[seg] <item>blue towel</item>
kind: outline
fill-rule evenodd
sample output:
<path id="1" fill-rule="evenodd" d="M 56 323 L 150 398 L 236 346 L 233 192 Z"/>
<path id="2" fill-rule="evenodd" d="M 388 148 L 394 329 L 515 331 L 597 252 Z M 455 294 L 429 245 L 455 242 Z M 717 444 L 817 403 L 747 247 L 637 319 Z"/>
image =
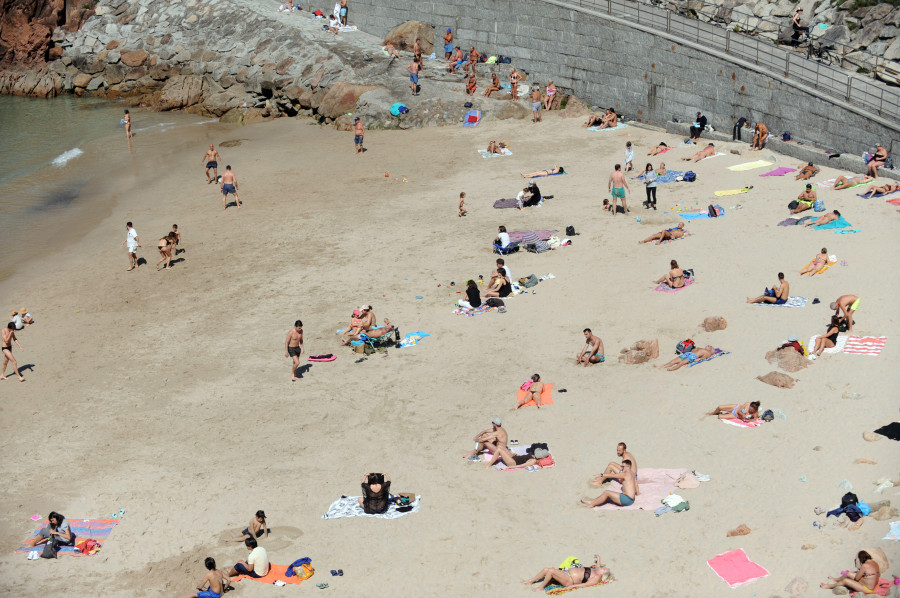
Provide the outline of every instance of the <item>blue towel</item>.
<path id="1" fill-rule="evenodd" d="M 709 218 L 708 212 L 703 212 L 701 213 L 682 213 L 678 216 L 686 220 L 690 220 Z M 720 206 L 717 205 L 714 207 L 721 208 L 723 213 L 719 217 L 724 217 L 726 211 Z"/>
<path id="2" fill-rule="evenodd" d="M 820 230 L 831 229 L 848 228 L 853 226 L 842 216 L 835 220 L 822 225 L 813 225 L 813 228 Z"/>
<path id="3" fill-rule="evenodd" d="M 662 184 L 674 182 L 678 176 L 684 176 L 684 171 L 671 170 L 667 170 L 666 175 L 657 175 L 657 184 Z M 643 181 L 643 173 L 636 179 Z"/>

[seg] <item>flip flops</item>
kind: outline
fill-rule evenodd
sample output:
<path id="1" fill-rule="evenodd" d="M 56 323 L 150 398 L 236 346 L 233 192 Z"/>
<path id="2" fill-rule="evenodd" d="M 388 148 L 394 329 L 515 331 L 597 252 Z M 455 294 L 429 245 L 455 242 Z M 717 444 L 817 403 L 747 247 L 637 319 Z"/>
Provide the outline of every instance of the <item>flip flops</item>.
<path id="1" fill-rule="evenodd" d="M 337 569 L 339 570 L 331 570 L 330 573 L 333 576 L 343 576 L 343 570 L 341 569 Z"/>
<path id="2" fill-rule="evenodd" d="M 319 583 L 315 585 L 317 586 L 316 587 L 320 589 L 326 589 L 330 586 L 326 583 Z"/>

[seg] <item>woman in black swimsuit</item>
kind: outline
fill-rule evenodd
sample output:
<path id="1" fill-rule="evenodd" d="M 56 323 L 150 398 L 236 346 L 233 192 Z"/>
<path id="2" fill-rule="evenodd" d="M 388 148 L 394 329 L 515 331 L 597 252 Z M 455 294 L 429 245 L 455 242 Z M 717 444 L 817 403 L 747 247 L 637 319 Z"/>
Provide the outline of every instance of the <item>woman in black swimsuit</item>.
<path id="1" fill-rule="evenodd" d="M 494 279 L 492 287 L 485 291 L 484 295 L 486 298 L 493 297 L 508 297 L 511 293 L 511 282 L 505 273 L 505 269 L 501 271 L 498 271 L 498 275 L 496 279 Z"/>
<path id="2" fill-rule="evenodd" d="M 676 260 L 670 260 L 671 271 L 668 274 L 653 282 L 656 284 L 660 284 L 664 283 L 671 288 L 680 288 L 685 285 L 684 276 L 684 272 L 679 266 Z"/>
<path id="3" fill-rule="evenodd" d="M 156 263 L 157 271 L 161 262 L 166 261 L 165 269 L 171 269 L 171 244 L 168 236 L 160 239 L 158 243 L 158 249 L 162 258 Z"/>
<path id="4" fill-rule="evenodd" d="M 563 570 L 556 568 L 545 568 L 533 578 L 523 581 L 524 585 L 540 584 L 538 589 L 544 589 L 551 584 L 560 585 L 568 589 L 573 589 L 592 586 L 607 583 L 613 579 L 612 574 L 609 569 L 601 564 L 599 555 L 595 555 L 594 565 L 590 567 L 573 567 L 567 570 Z"/>
<path id="5" fill-rule="evenodd" d="M 813 351 L 810 355 L 810 359 L 814 359 L 821 355 L 825 349 L 832 348 L 836 346 L 839 331 L 839 327 L 841 320 L 838 316 L 832 316 L 831 321 L 826 331 L 825 335 L 817 337 Z"/>
<path id="6" fill-rule="evenodd" d="M 389 503 L 391 479 L 389 475 L 380 473 L 367 473 L 363 478 L 361 483 L 363 496 L 357 499 L 359 503 L 363 508 L 364 512 L 368 514 L 384 514 L 388 509 Z"/>

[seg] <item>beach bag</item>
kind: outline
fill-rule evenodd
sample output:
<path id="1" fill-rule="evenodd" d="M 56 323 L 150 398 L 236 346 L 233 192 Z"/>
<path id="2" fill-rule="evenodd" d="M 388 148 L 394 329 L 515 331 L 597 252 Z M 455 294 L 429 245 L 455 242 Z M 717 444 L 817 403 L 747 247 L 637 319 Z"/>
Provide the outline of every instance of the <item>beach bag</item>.
<path id="1" fill-rule="evenodd" d="M 676 347 L 676 354 L 681 354 L 692 351 L 695 346 L 694 342 L 690 339 L 686 339 L 686 340 L 679 342 Z"/>
<path id="2" fill-rule="evenodd" d="M 462 105 L 466 108 L 472 108 L 473 105 L 472 102 L 467 102 Z"/>
<path id="3" fill-rule="evenodd" d="M 511 63 L 511 58 L 509 57 L 504 57 L 502 62 L 505 64 L 507 64 Z"/>
<path id="4" fill-rule="evenodd" d="M 718 217 L 724 213 L 724 210 L 720 206 L 708 205 L 708 214 L 710 218 Z"/>
<path id="5" fill-rule="evenodd" d="M 771 422 L 774 418 L 774 414 L 772 410 L 766 410 L 762 416 L 762 420 L 767 422 Z"/>
<path id="6" fill-rule="evenodd" d="M 574 227 L 575 226 L 569 225 L 565 228 L 565 232 L 566 236 L 575 236 L 576 234 Z"/>
<path id="7" fill-rule="evenodd" d="M 683 269 L 683 274 L 686 279 L 691 279 L 694 277 L 694 273 L 693 269 Z"/>
<path id="8" fill-rule="evenodd" d="M 788 142 L 792 140 L 791 132 L 787 131 L 783 133 L 782 138 L 783 142 Z"/>
<path id="9" fill-rule="evenodd" d="M 799 202 L 796 200 L 792 200 L 788 205 L 788 209 L 793 210 L 799 207 Z"/>
<path id="10" fill-rule="evenodd" d="M 492 297 L 485 300 L 484 304 L 490 307 L 496 307 L 501 308 L 501 312 L 505 308 L 505 304 L 503 300 L 495 297 Z"/>
<path id="11" fill-rule="evenodd" d="M 692 171 L 688 171 L 683 175 L 684 179 L 683 180 L 687 182 L 692 182 L 696 181 L 697 175 Z"/>
<path id="12" fill-rule="evenodd" d="M 814 203 L 814 211 L 817 212 L 824 212 L 825 208 L 824 201 L 820 199 L 817 199 Z"/>
<path id="13" fill-rule="evenodd" d="M 547 244 L 552 248 L 556 248 L 560 246 L 561 244 L 561 240 L 556 236 L 552 236 L 547 240 Z"/>
<path id="14" fill-rule="evenodd" d="M 492 56 L 488 58 L 486 62 L 488 64 L 496 64 L 498 60 L 498 57 L 496 56 Z"/>
<path id="15" fill-rule="evenodd" d="M 841 505 L 841 509 L 851 505 L 857 505 L 859 501 L 857 495 L 851 492 L 847 492 L 842 498 Z"/>
<path id="16" fill-rule="evenodd" d="M 519 284 L 527 288 L 531 288 L 537 285 L 539 281 L 535 274 L 532 274 L 526 277 L 519 279 Z"/>

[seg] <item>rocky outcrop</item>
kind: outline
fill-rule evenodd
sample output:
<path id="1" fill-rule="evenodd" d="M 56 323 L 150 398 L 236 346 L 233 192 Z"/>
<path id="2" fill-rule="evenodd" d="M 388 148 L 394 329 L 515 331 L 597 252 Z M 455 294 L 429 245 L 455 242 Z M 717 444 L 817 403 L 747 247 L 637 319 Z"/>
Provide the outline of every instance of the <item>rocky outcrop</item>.
<path id="1" fill-rule="evenodd" d="M 396 49 L 401 50 L 412 51 L 416 40 L 419 39 L 423 56 L 428 56 L 432 53 L 434 45 L 434 27 L 430 25 L 416 21 L 407 21 L 391 29 L 385 37 L 384 42 L 385 45 L 389 43 L 393 44 Z"/>

